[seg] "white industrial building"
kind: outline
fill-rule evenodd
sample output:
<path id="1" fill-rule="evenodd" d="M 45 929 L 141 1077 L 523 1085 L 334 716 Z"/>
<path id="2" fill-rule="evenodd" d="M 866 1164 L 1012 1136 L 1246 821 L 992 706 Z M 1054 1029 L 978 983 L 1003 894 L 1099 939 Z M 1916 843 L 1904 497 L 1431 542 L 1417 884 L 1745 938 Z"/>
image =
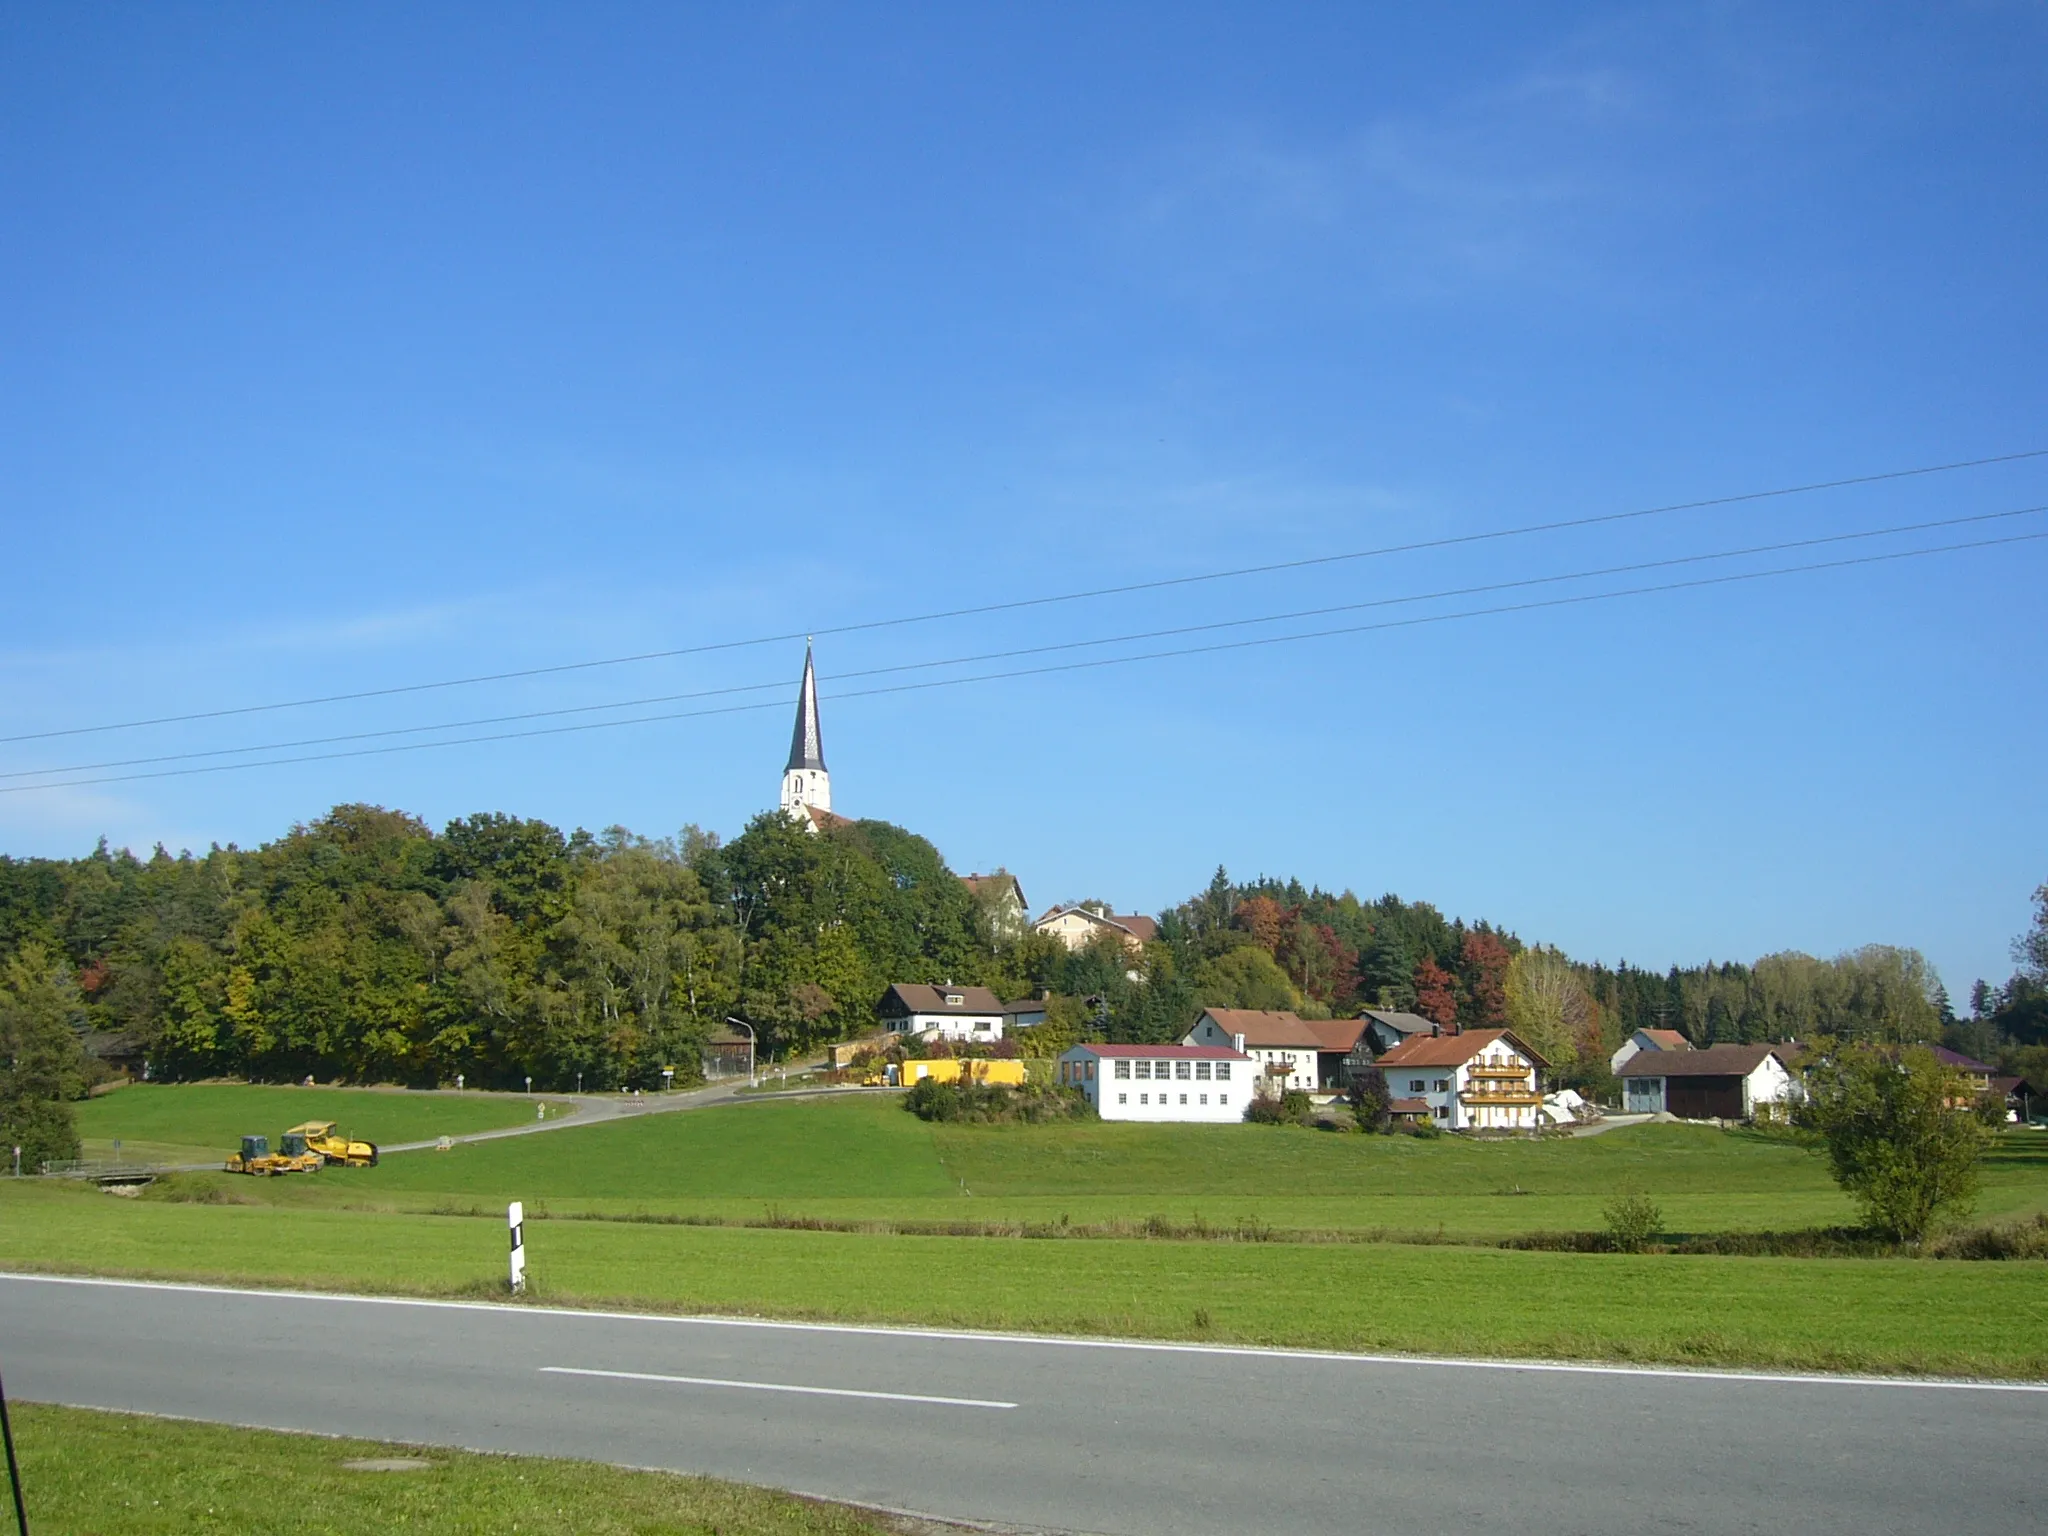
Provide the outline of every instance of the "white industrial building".
<path id="1" fill-rule="evenodd" d="M 1080 1089 L 1104 1120 L 1228 1123 L 1241 1120 L 1255 1090 L 1260 1064 L 1241 1051 L 1217 1046 L 1081 1044 L 1059 1057 L 1060 1082 Z"/>

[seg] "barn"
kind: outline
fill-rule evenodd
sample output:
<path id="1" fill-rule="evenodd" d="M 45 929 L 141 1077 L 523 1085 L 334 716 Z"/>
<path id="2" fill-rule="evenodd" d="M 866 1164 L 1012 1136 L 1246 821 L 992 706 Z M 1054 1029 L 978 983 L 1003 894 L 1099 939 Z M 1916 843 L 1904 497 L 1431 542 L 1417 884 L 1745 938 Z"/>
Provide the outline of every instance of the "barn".
<path id="1" fill-rule="evenodd" d="M 1790 1103 L 1795 1082 L 1779 1046 L 1759 1045 L 1718 1045 L 1695 1051 L 1642 1051 L 1623 1062 L 1617 1074 L 1624 1086 L 1624 1108 L 1632 1113 L 1665 1111 L 1684 1119 L 1746 1120 Z"/>

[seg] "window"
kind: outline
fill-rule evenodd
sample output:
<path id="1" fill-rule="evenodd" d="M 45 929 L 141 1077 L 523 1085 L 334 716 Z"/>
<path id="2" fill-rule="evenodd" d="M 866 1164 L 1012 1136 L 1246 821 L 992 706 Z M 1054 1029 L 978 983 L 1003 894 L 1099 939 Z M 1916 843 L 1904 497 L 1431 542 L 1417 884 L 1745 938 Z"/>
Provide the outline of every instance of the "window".
<path id="1" fill-rule="evenodd" d="M 1425 1091 L 1426 1084 L 1424 1080 L 1418 1079 L 1410 1080 L 1409 1087 L 1411 1093 L 1419 1093 Z"/>
<path id="2" fill-rule="evenodd" d="M 1128 1079 L 1131 1075 L 1131 1065 L 1129 1061 L 1121 1059 L 1115 1062 L 1115 1076 L 1120 1079 Z"/>
<path id="3" fill-rule="evenodd" d="M 1125 1093 L 1119 1093 L 1117 1102 L 1121 1105 L 1126 1104 L 1129 1096 Z"/>
<path id="4" fill-rule="evenodd" d="M 946 993 L 945 1000 L 948 1006 L 960 1006 L 964 1004 L 964 998 L 961 994 L 953 993 Z"/>
<path id="5" fill-rule="evenodd" d="M 1208 1102 L 1208 1095 L 1205 1093 L 1199 1096 L 1200 1104 L 1206 1106 Z"/>
<path id="6" fill-rule="evenodd" d="M 1179 1101 L 1180 1105 L 1185 1106 L 1188 1101 L 1188 1097 L 1186 1093 L 1182 1093 L 1179 1097 Z"/>
<path id="7" fill-rule="evenodd" d="M 1433 1112 L 1436 1118 L 1445 1119 L 1449 1118 L 1449 1109 L 1445 1106 L 1437 1106 Z"/>
<path id="8" fill-rule="evenodd" d="M 1149 1098 L 1148 1094 L 1141 1093 L 1139 1097 L 1139 1102 L 1141 1106 L 1148 1104 Z"/>
<path id="9" fill-rule="evenodd" d="M 1096 1062 L 1090 1059 L 1086 1064 L 1086 1077 L 1091 1081 L 1095 1079 L 1096 1075 Z"/>
<path id="10" fill-rule="evenodd" d="M 1231 1074 L 1231 1064 L 1227 1061 L 1218 1061 L 1215 1065 L 1215 1077 L 1220 1080 L 1229 1078 Z"/>
<path id="11" fill-rule="evenodd" d="M 1227 1094 L 1219 1094 L 1218 1099 L 1219 1105 L 1227 1106 L 1229 1102 L 1229 1098 Z"/>
<path id="12" fill-rule="evenodd" d="M 1443 1092 L 1448 1090 L 1450 1086 L 1448 1079 L 1437 1079 L 1435 1082 L 1435 1091 L 1439 1092 Z"/>
<path id="13" fill-rule="evenodd" d="M 1209 1080 L 1211 1075 L 1211 1063 L 1205 1060 L 1195 1063 L 1194 1077 L 1198 1080 Z"/>
<path id="14" fill-rule="evenodd" d="M 1189 1079 L 1192 1075 L 1192 1062 L 1182 1059 L 1175 1062 L 1175 1074 L 1178 1079 Z"/>
<path id="15" fill-rule="evenodd" d="M 1135 1076 L 1142 1080 L 1149 1080 L 1150 1074 L 1150 1062 L 1146 1060 L 1140 1060 L 1135 1063 Z"/>

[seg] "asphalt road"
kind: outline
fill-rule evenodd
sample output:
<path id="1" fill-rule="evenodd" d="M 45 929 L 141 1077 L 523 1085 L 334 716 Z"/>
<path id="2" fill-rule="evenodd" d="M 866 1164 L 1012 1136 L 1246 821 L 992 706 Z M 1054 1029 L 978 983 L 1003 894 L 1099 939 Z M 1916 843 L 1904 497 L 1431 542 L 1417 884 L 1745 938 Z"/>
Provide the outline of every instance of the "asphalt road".
<path id="1" fill-rule="evenodd" d="M 2039 1451 L 2048 1441 L 2048 1389 L 1651 1373 L 824 1327 L 0 1276 L 0 1368 L 14 1397 L 263 1426 L 687 1470 L 945 1517 L 1084 1532 L 1877 1532 L 2048 1527 Z"/>

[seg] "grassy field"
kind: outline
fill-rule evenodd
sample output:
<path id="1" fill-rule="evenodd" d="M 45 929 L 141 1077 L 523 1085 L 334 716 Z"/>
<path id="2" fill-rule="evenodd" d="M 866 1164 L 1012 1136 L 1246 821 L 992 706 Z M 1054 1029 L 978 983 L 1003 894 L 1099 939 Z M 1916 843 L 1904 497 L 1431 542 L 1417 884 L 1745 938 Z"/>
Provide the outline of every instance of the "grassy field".
<path id="1" fill-rule="evenodd" d="M 535 1100 L 518 1096 L 407 1092 L 398 1090 L 208 1084 L 174 1085 L 136 1084 L 78 1105 L 78 1127 L 87 1158 L 112 1158 L 117 1138 L 123 1160 L 181 1163 L 223 1160 L 246 1134 L 265 1134 L 274 1141 L 288 1126 L 310 1120 L 333 1120 L 353 1137 L 380 1143 L 413 1141 L 507 1127 L 535 1119 Z M 571 1108 L 548 1100 L 551 1116 Z"/>
<path id="2" fill-rule="evenodd" d="M 14 1422 L 32 1530 L 51 1536 L 167 1536 L 171 1533 L 269 1533 L 280 1536 L 378 1536 L 400 1529 L 431 1536 L 518 1531 L 574 1531 L 592 1536 L 693 1536 L 868 1536 L 894 1527 L 861 1511 L 719 1481 L 543 1458 L 498 1456 L 233 1428 L 57 1407 L 16 1405 Z M 429 1465 L 404 1471 L 352 1469 L 348 1462 L 421 1459 Z"/>
<path id="3" fill-rule="evenodd" d="M 1805 1228 L 1849 1223 L 1854 1213 L 1815 1154 L 1775 1136 L 1681 1125 L 1632 1126 L 1592 1138 L 1535 1142 L 1345 1136 L 1293 1128 L 1082 1123 L 1034 1127 L 930 1126 L 905 1113 L 891 1097 L 767 1102 L 656 1116 L 392 1158 L 379 1168 L 260 1183 L 219 1176 L 222 1195 L 298 1207 L 351 1206 L 392 1210 L 481 1209 L 516 1197 L 555 1214 L 662 1215 L 748 1220 L 773 1212 L 840 1222 L 1093 1224 L 1152 1219 L 1314 1231 L 1484 1237 L 1600 1228 L 1604 1203 L 1623 1187 L 1652 1194 L 1675 1233 Z M 1987 1169 L 1982 1215 L 2006 1219 L 2048 1209 L 2048 1135 L 2007 1137 Z"/>
<path id="4" fill-rule="evenodd" d="M 1318 1348 L 2048 1376 L 2048 1283 L 2040 1264 L 1559 1254 L 1464 1246 L 933 1237 L 553 1220 L 526 1226 L 532 1300 L 569 1304 L 1127 1336 L 1179 1337 Z M 0 1190 L 0 1266 L 465 1297 L 503 1293 L 504 1219 L 115 1200 L 86 1190 L 33 1184 Z"/>
<path id="5" fill-rule="evenodd" d="M 646 1117 L 387 1159 L 380 1167 L 261 1182 L 215 1173 L 181 1176 L 130 1200 L 38 1181 L 0 1181 L 0 1266 L 455 1296 L 499 1295 L 504 1267 L 503 1201 L 526 1200 L 533 1299 L 575 1304 L 1223 1340 L 1311 1347 L 2048 1376 L 2048 1284 L 2040 1264 L 1503 1251 L 1503 1236 L 1599 1228 L 1603 1203 L 1623 1187 L 1651 1194 L 1675 1234 L 1794 1230 L 1848 1222 L 1852 1214 L 1814 1153 L 1775 1135 L 1676 1125 L 1628 1127 L 1594 1138 L 1536 1142 L 1362 1137 L 1267 1127 L 930 1127 L 881 1097 L 755 1103 Z M 1980 1217 L 2015 1218 L 2048 1209 L 2048 1137 L 2023 1131 L 2001 1137 L 1988 1164 Z M 1037 1223 L 1053 1236 L 1095 1223 L 1091 1240 L 884 1231 L 889 1224 L 972 1229 Z M 1230 1241 L 1130 1235 L 1150 1220 L 1209 1223 Z M 852 1231 L 789 1230 L 801 1219 L 870 1227 Z"/>

